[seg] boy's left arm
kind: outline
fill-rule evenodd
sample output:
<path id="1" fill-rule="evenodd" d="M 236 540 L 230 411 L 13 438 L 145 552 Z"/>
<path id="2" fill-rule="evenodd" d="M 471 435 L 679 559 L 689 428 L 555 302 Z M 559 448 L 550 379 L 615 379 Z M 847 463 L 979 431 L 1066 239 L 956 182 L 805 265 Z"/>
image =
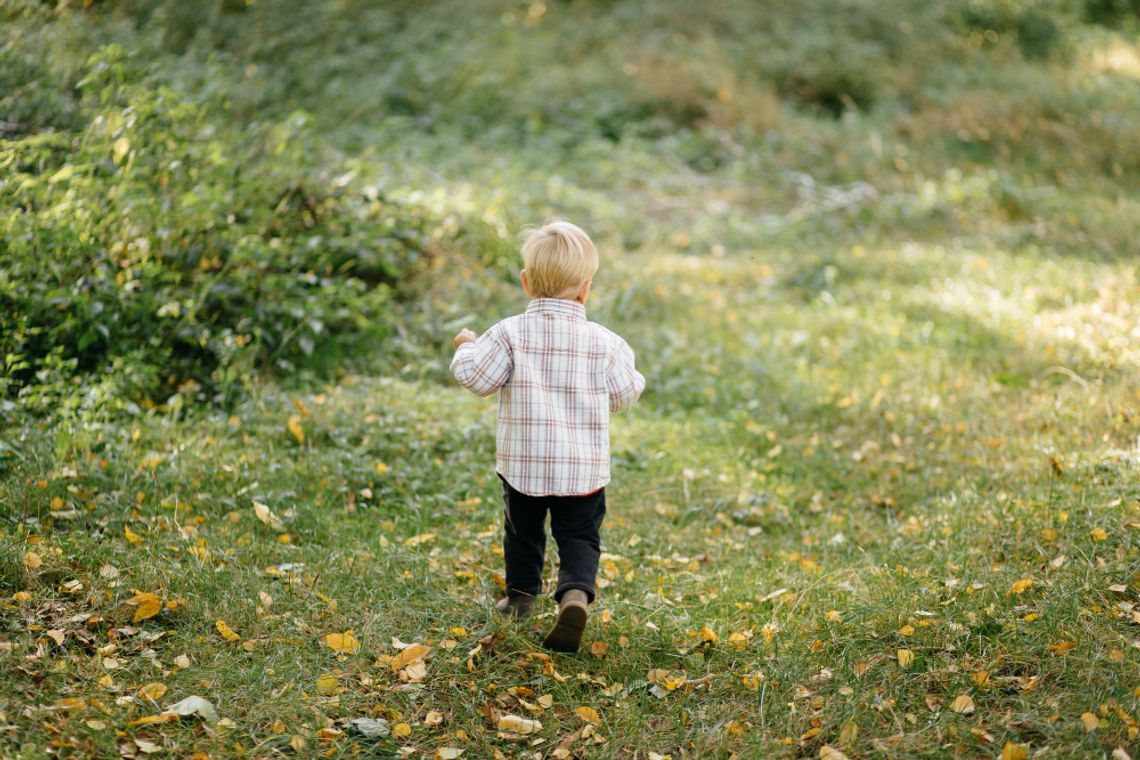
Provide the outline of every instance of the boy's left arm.
<path id="1" fill-rule="evenodd" d="M 616 344 L 607 373 L 606 382 L 611 412 L 617 412 L 632 407 L 644 389 L 646 380 L 643 375 L 635 369 L 634 353 L 627 343 L 619 337 L 615 336 Z"/>
<path id="2" fill-rule="evenodd" d="M 461 385 L 480 396 L 488 396 L 505 384 L 511 377 L 513 364 L 510 347 L 502 335 L 502 328 L 496 325 L 477 337 L 472 331 L 465 329 L 458 334 L 454 340 L 456 351 L 450 366 L 451 373 Z"/>

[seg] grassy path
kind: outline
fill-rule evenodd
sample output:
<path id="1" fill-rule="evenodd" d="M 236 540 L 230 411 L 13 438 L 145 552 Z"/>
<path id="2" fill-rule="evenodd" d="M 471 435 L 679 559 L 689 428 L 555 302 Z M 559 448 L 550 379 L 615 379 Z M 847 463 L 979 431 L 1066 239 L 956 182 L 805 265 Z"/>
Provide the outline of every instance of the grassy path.
<path id="1" fill-rule="evenodd" d="M 576 757 L 816 756 L 826 744 L 852 756 L 996 756 L 1007 745 L 1027 744 L 1035 757 L 1095 756 L 1135 748 L 1140 687 L 1140 483 L 1138 479 L 1135 267 L 913 248 L 697 259 L 669 251 L 609 261 L 590 315 L 629 334 L 651 388 L 638 410 L 615 421 L 615 479 L 604 537 L 603 592 L 580 655 L 549 657 L 536 646 L 554 604 L 529 625 L 502 624 L 490 612 L 501 570 L 499 503 L 492 468 L 494 407 L 442 382 L 353 377 L 301 394 L 268 387 L 235 416 L 152 417 L 136 426 L 63 427 L 49 441 L 32 425 L 13 435 L 0 505 L 13 520 L 3 534 L 0 741 L 4 756 L 144 754 L 234 756 L 430 756 L 460 748 L 466 757 Z M 211 700 L 221 722 L 145 720 L 191 694 Z M 532 737 L 503 736 L 497 721 L 508 714 L 542 722 Z M 389 737 L 365 739 L 348 722 L 362 717 L 387 720 Z M 491 309 L 521 306 L 512 290 L 475 278 L 493 294 Z"/>

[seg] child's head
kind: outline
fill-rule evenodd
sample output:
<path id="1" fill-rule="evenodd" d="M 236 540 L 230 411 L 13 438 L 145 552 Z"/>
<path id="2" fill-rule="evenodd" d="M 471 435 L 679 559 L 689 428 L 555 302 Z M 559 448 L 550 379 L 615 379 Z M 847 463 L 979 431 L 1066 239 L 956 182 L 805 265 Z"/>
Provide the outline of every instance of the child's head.
<path id="1" fill-rule="evenodd" d="M 525 268 L 522 275 L 524 289 L 533 297 L 543 297 L 584 300 L 591 281 L 598 268 L 598 253 L 588 235 L 574 224 L 564 221 L 553 221 L 540 228 L 524 232 L 522 251 Z"/>

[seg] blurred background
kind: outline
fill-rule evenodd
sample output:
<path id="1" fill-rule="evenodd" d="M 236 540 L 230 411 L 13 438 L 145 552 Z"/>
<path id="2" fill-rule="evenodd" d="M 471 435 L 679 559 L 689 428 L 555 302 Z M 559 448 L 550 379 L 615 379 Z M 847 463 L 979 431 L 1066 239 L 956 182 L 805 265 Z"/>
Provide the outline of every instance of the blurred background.
<path id="1" fill-rule="evenodd" d="M 945 262 L 1008 254 L 1028 273 L 1044 261 L 1120 266 L 1140 251 L 1140 5 L 1134 0 L 847 0 L 675 2 L 535 1 L 397 2 L 257 0 L 6 1 L 0 13 L 0 246 L 0 397 L 5 409 L 138 411 L 172 402 L 230 406 L 263 378 L 308 385 L 349 368 L 445 380 L 443 344 L 460 325 L 481 328 L 505 309 L 516 308 L 517 235 L 522 225 L 565 216 L 588 229 L 604 250 L 595 303 L 601 315 L 651 321 L 660 318 L 662 279 L 645 271 L 724 259 L 779 263 L 775 291 L 807 300 L 887 276 L 938 280 Z M 1136 292 L 1129 267 L 1113 270 L 1113 289 L 1125 302 Z M 1043 300 L 1073 298 L 1055 287 L 1070 275 L 1056 272 L 1037 285 Z M 646 328 L 642 345 L 669 350 Z M 998 290 L 1019 287 L 1002 274 Z"/>

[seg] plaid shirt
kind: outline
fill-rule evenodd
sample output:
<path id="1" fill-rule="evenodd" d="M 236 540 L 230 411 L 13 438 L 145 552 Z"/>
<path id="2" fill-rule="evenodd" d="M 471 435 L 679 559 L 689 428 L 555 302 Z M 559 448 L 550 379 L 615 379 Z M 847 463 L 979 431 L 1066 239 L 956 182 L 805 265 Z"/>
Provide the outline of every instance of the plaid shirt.
<path id="1" fill-rule="evenodd" d="M 609 414 L 633 406 L 645 386 L 645 378 L 634 368 L 634 354 L 626 342 L 611 331 L 586 319 L 584 306 L 576 301 L 551 298 L 532 299 L 525 313 L 505 319 L 487 330 L 478 340 L 458 347 L 449 369 L 460 384 L 482 397 L 500 390 L 496 468 L 512 487 L 526 495 L 586 495 L 603 488 L 610 480 Z"/>

